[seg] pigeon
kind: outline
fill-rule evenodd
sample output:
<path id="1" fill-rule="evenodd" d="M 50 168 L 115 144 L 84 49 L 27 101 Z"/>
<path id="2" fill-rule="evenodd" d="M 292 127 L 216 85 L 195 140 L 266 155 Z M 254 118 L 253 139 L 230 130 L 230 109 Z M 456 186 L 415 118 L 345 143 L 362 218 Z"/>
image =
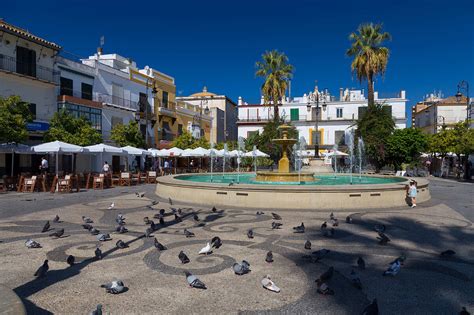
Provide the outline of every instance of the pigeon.
<path id="1" fill-rule="evenodd" d="M 389 275 L 394 276 L 398 274 L 401 268 L 400 262 L 397 260 L 390 265 L 390 266 L 383 274 L 383 276 L 387 276 Z"/>
<path id="2" fill-rule="evenodd" d="M 180 215 L 182 215 L 182 209 L 180 208 L 178 208 L 177 213 Z"/>
<path id="3" fill-rule="evenodd" d="M 98 259 L 102 259 L 102 250 L 101 252 L 100 248 L 96 248 L 95 252 L 93 253 L 95 253 L 95 257 Z"/>
<path id="4" fill-rule="evenodd" d="M 125 218 L 122 214 L 118 214 L 116 218 L 116 222 L 119 224 L 125 224 Z"/>
<path id="5" fill-rule="evenodd" d="M 358 274 L 356 273 L 354 269 L 352 269 L 350 275 L 351 281 L 354 286 L 359 289 L 362 289 L 362 286 L 361 281 Z"/>
<path id="6" fill-rule="evenodd" d="M 173 205 L 172 199 L 169 197 L 168 200 L 169 204 L 172 205 Z"/>
<path id="7" fill-rule="evenodd" d="M 179 215 L 175 214 L 175 221 L 178 222 L 182 222 L 182 219 Z"/>
<path id="8" fill-rule="evenodd" d="M 233 180 L 232 182 L 229 183 L 228 186 L 233 186 L 234 184 Z"/>
<path id="9" fill-rule="evenodd" d="M 321 230 L 323 230 L 327 228 L 327 222 L 326 221 L 322 223 L 324 224 L 321 225 Z"/>
<path id="10" fill-rule="evenodd" d="M 111 210 L 115 208 L 115 203 L 113 202 L 109 205 L 108 210 Z"/>
<path id="11" fill-rule="evenodd" d="M 346 223 L 351 224 L 353 223 L 353 220 L 351 216 L 349 214 L 346 218 Z"/>
<path id="12" fill-rule="evenodd" d="M 197 214 L 194 214 L 193 217 L 194 221 L 198 222 L 199 220 L 199 218 Z"/>
<path id="13" fill-rule="evenodd" d="M 234 263 L 232 268 L 235 274 L 239 275 L 243 275 L 249 272 L 250 272 L 250 264 L 246 261 L 244 260 L 240 263 Z"/>
<path id="14" fill-rule="evenodd" d="M 217 236 L 216 236 L 211 239 L 211 245 L 212 247 L 217 249 L 221 247 L 222 246 L 222 242 L 220 238 Z"/>
<path id="15" fill-rule="evenodd" d="M 144 217 L 144 219 L 143 219 L 145 224 L 148 225 L 151 223 L 149 219 L 149 217 Z"/>
<path id="16" fill-rule="evenodd" d="M 275 213 L 271 213 L 274 220 L 282 220 L 282 217 L 279 215 Z"/>
<path id="17" fill-rule="evenodd" d="M 165 209 L 160 209 L 159 212 L 159 214 L 163 216 L 165 213 Z"/>
<path id="18" fill-rule="evenodd" d="M 157 230 L 157 227 L 155 223 L 153 223 L 155 222 L 151 220 L 150 225 L 150 229 L 153 231 Z"/>
<path id="19" fill-rule="evenodd" d="M 467 311 L 466 307 L 462 307 L 462 309 L 459 313 L 459 315 L 469 315 L 471 314 Z"/>
<path id="20" fill-rule="evenodd" d="M 95 228 L 92 228 L 88 231 L 92 234 L 90 235 L 96 235 L 100 234 L 100 231 L 99 230 Z"/>
<path id="21" fill-rule="evenodd" d="M 101 285 L 102 288 L 105 288 L 107 293 L 116 294 L 123 293 L 125 288 L 123 282 L 120 280 L 116 280 L 106 284 Z"/>
<path id="22" fill-rule="evenodd" d="M 365 307 L 361 314 L 362 315 L 378 315 L 379 313 L 378 308 L 377 299 L 373 299 L 372 303 Z"/>
<path id="23" fill-rule="evenodd" d="M 152 205 L 155 205 L 159 203 L 159 201 L 153 200 L 152 203 Z"/>
<path id="24" fill-rule="evenodd" d="M 315 280 L 315 282 L 319 283 L 323 283 L 329 281 L 332 277 L 334 273 L 334 267 L 330 266 L 327 271 L 322 274 L 321 275 L 318 279 Z"/>
<path id="25" fill-rule="evenodd" d="M 326 249 L 323 248 L 323 249 L 312 252 L 313 258 L 314 258 L 314 262 L 316 262 L 325 257 L 326 255 L 330 253 L 330 250 Z"/>
<path id="26" fill-rule="evenodd" d="M 160 226 L 161 224 L 162 226 L 165 225 L 164 219 L 162 215 L 161 215 L 159 219 Z"/>
<path id="27" fill-rule="evenodd" d="M 304 248 L 307 250 L 311 250 L 311 242 L 308 240 L 307 240 L 304 245 Z"/>
<path id="28" fill-rule="evenodd" d="M 442 257 L 447 258 L 453 257 L 456 253 L 455 251 L 451 250 L 447 250 L 440 253 L 441 258 Z"/>
<path id="29" fill-rule="evenodd" d="M 207 289 L 206 285 L 200 280 L 195 276 L 190 273 L 191 272 L 185 271 L 186 279 L 190 287 L 196 288 L 199 289 Z"/>
<path id="30" fill-rule="evenodd" d="M 398 260 L 402 266 L 403 264 L 404 266 L 404 261 L 406 260 L 406 256 L 404 255 L 402 255 L 400 256 L 396 259 L 389 264 L 391 264 L 395 263 Z"/>
<path id="31" fill-rule="evenodd" d="M 282 223 L 272 222 L 272 229 L 280 229 L 283 224 Z"/>
<path id="32" fill-rule="evenodd" d="M 48 260 L 45 260 L 42 266 L 41 265 L 35 273 L 34 276 L 39 277 L 44 277 L 49 269 Z"/>
<path id="33" fill-rule="evenodd" d="M 324 229 L 323 232 L 323 236 L 327 237 L 331 237 L 334 236 L 335 232 L 335 229 L 333 228 L 329 229 Z"/>
<path id="34" fill-rule="evenodd" d="M 96 237 L 98 241 L 106 241 L 111 239 L 109 234 L 107 233 L 103 233 L 105 234 L 98 234 Z"/>
<path id="35" fill-rule="evenodd" d="M 147 228 L 145 231 L 145 237 L 147 238 L 151 237 L 152 232 L 153 234 L 153 229 L 151 228 Z"/>
<path id="36" fill-rule="evenodd" d="M 94 223 L 92 219 L 90 217 L 82 216 L 82 219 L 84 223 L 89 224 Z"/>
<path id="37" fill-rule="evenodd" d="M 91 224 L 84 224 L 81 226 L 85 229 L 90 231 L 93 227 Z"/>
<path id="38" fill-rule="evenodd" d="M 271 263 L 275 260 L 273 260 L 273 255 L 272 251 L 271 251 L 267 252 L 267 254 L 265 260 L 267 263 Z"/>
<path id="39" fill-rule="evenodd" d="M 145 196 L 145 192 L 141 192 L 139 193 L 137 192 L 135 193 L 137 197 L 142 198 Z"/>
<path id="40" fill-rule="evenodd" d="M 317 292 L 322 295 L 333 295 L 335 294 L 334 290 L 330 289 L 326 283 L 322 282 L 317 284 Z"/>
<path id="41" fill-rule="evenodd" d="M 358 257 L 357 262 L 358 268 L 362 270 L 365 270 L 366 266 L 366 264 L 363 258 L 362 257 Z"/>
<path id="42" fill-rule="evenodd" d="M 374 226 L 374 230 L 379 233 L 384 233 L 386 229 L 386 226 L 382 224 L 375 224 Z"/>
<path id="43" fill-rule="evenodd" d="M 64 234 L 64 229 L 62 229 L 55 231 L 56 232 L 50 234 L 49 236 L 59 238 Z"/>
<path id="44" fill-rule="evenodd" d="M 247 232 L 247 236 L 249 239 L 253 239 L 254 237 L 253 230 L 251 229 L 250 228 Z"/>
<path id="45" fill-rule="evenodd" d="M 330 215 L 330 221 L 333 227 L 337 227 L 338 225 L 338 220 L 334 215 L 332 212 Z"/>
<path id="46" fill-rule="evenodd" d="M 200 254 L 208 255 L 208 254 L 212 253 L 212 249 L 210 244 L 208 241 L 207 245 L 200 250 L 199 253 Z"/>
<path id="47" fill-rule="evenodd" d="M 270 291 L 278 293 L 281 291 L 279 287 L 275 285 L 275 284 L 271 279 L 270 275 L 266 275 L 261 281 L 262 286 L 266 289 Z"/>
<path id="48" fill-rule="evenodd" d="M 92 315 L 102 315 L 102 304 L 98 304 L 95 310 L 94 310 L 89 314 Z"/>
<path id="49" fill-rule="evenodd" d="M 116 231 L 121 234 L 128 232 L 128 230 L 125 226 L 121 225 L 120 225 L 116 227 Z"/>
<path id="50" fill-rule="evenodd" d="M 116 247 L 120 249 L 123 249 L 128 247 L 128 245 L 124 242 L 122 240 L 118 240 L 116 243 Z"/>
<path id="51" fill-rule="evenodd" d="M 304 233 L 305 231 L 305 227 L 303 221 L 300 226 L 293 227 L 294 233 Z"/>
<path id="52" fill-rule="evenodd" d="M 257 211 L 256 214 L 257 215 L 262 215 L 265 213 L 261 211 Z"/>
<path id="53" fill-rule="evenodd" d="M 50 229 L 50 225 L 49 221 L 47 221 L 44 226 L 42 230 L 42 233 L 46 232 Z"/>
<path id="54" fill-rule="evenodd" d="M 181 250 L 178 256 L 178 257 L 183 265 L 184 264 L 191 262 L 190 261 L 190 260 L 186 254 L 182 251 Z"/>
<path id="55" fill-rule="evenodd" d="M 60 218 L 57 214 L 52 221 L 54 223 L 58 223 L 60 220 Z"/>
<path id="56" fill-rule="evenodd" d="M 217 212 L 217 210 L 215 206 L 212 208 L 212 212 L 215 212 L 213 213 Z"/>
<path id="57" fill-rule="evenodd" d="M 69 255 L 67 258 L 66 262 L 71 266 L 73 266 L 75 263 L 75 257 L 73 255 Z"/>
<path id="58" fill-rule="evenodd" d="M 155 238 L 154 239 L 154 244 L 155 248 L 156 248 L 160 251 L 161 251 L 168 249 Z"/>
<path id="59" fill-rule="evenodd" d="M 25 242 L 26 247 L 29 248 L 42 248 L 42 246 L 37 242 L 33 240 L 29 239 Z"/>
<path id="60" fill-rule="evenodd" d="M 382 245 L 386 245 L 387 243 L 391 241 L 389 237 L 388 239 L 388 235 L 387 237 L 383 232 L 378 232 L 379 237 L 378 235 L 377 239 L 379 240 L 379 244 Z"/>
<path id="61" fill-rule="evenodd" d="M 184 234 L 187 238 L 192 237 L 196 236 L 195 235 L 194 233 L 186 229 L 184 229 Z"/>

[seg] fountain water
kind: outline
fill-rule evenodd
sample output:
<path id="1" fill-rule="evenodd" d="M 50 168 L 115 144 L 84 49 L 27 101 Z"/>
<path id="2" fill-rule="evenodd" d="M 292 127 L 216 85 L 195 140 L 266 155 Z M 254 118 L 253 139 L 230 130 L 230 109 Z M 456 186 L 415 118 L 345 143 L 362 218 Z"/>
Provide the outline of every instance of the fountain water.
<path id="1" fill-rule="evenodd" d="M 338 146 L 336 143 L 333 147 L 334 166 L 334 177 L 336 180 L 337 176 L 337 155 L 336 155 L 338 150 Z"/>
<path id="2" fill-rule="evenodd" d="M 211 179 L 211 183 L 213 180 L 213 167 L 214 151 L 214 144 L 215 143 L 211 142 L 210 147 L 210 167 Z"/>
<path id="3" fill-rule="evenodd" d="M 244 139 L 243 137 L 239 137 L 238 140 L 238 152 L 237 163 L 238 167 L 237 176 L 237 183 L 240 183 L 240 170 L 241 154 L 245 147 Z"/>
<path id="4" fill-rule="evenodd" d="M 349 151 L 350 167 L 349 171 L 350 175 L 350 184 L 354 183 L 353 182 L 352 173 L 353 175 L 353 165 L 354 145 L 354 134 L 352 129 L 350 130 L 346 130 L 345 133 L 346 143 Z"/>
<path id="5" fill-rule="evenodd" d="M 298 181 L 301 182 L 301 177 L 302 159 L 302 154 L 303 152 L 306 148 L 306 142 L 304 137 L 300 137 L 298 144 Z"/>
<path id="6" fill-rule="evenodd" d="M 253 146 L 252 157 L 253 155 L 254 169 L 255 173 L 257 173 L 257 149 L 256 145 Z"/>
<path id="7" fill-rule="evenodd" d="M 228 151 L 228 147 L 226 142 L 224 145 L 223 162 L 223 167 L 222 178 L 224 178 L 225 172 L 225 168 L 226 158 Z"/>
<path id="8" fill-rule="evenodd" d="M 363 181 L 362 180 L 362 172 L 363 160 L 365 152 L 365 146 L 362 137 L 359 137 L 357 146 L 358 146 L 359 164 L 359 182 Z"/>

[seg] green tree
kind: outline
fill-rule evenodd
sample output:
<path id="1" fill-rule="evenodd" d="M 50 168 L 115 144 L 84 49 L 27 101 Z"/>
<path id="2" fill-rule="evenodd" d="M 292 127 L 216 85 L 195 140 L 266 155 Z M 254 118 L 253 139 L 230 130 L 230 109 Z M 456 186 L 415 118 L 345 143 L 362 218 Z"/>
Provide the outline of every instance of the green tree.
<path id="1" fill-rule="evenodd" d="M 0 142 L 13 142 L 20 143 L 28 139 L 27 123 L 32 121 L 31 114 L 29 110 L 28 103 L 22 101 L 19 96 L 11 96 L 7 98 L 0 97 Z"/>
<path id="2" fill-rule="evenodd" d="M 411 163 L 417 161 L 419 158 L 420 154 L 426 150 L 428 145 L 428 139 L 427 135 L 423 133 L 421 129 L 417 128 L 406 128 L 404 129 L 397 129 L 388 137 L 386 145 L 387 156 L 387 160 L 393 164 L 395 170 L 401 170 L 401 163 Z"/>
<path id="3" fill-rule="evenodd" d="M 62 110 L 54 114 L 50 122 L 50 126 L 44 137 L 45 141 L 56 141 L 56 140 L 82 146 L 86 146 L 96 144 L 102 142 L 102 136 L 97 130 L 93 128 L 90 122 L 84 117 L 77 118 L 73 116 L 65 110 Z"/>
<path id="4" fill-rule="evenodd" d="M 206 138 L 202 137 L 198 139 L 195 139 L 194 143 L 191 145 L 191 149 L 197 148 L 200 147 L 205 149 L 209 149 L 210 148 L 210 144 L 208 140 Z"/>
<path id="5" fill-rule="evenodd" d="M 118 124 L 112 128 L 111 133 L 111 140 L 112 140 L 121 147 L 126 146 L 131 146 L 139 148 L 145 148 L 146 144 L 143 136 L 139 129 L 138 124 L 135 120 L 130 120 L 127 125 L 123 124 Z"/>
<path id="6" fill-rule="evenodd" d="M 447 155 L 448 152 L 452 152 L 454 144 L 456 140 L 455 139 L 454 134 L 451 129 L 444 129 L 434 134 L 429 136 L 428 141 L 428 151 L 434 154 L 437 153 L 443 158 Z"/>
<path id="7" fill-rule="evenodd" d="M 367 155 L 369 162 L 375 166 L 377 173 L 386 163 L 386 147 L 387 140 L 392 133 L 395 127 L 395 124 L 390 112 L 383 104 L 374 104 L 373 106 L 369 106 L 366 112 L 359 117 L 356 123 L 357 126 L 355 134 L 356 137 L 362 137 L 364 141 Z"/>
<path id="8" fill-rule="evenodd" d="M 470 128 L 468 121 L 463 121 L 457 123 L 451 131 L 453 135 L 454 140 L 452 147 L 452 152 L 456 153 L 459 159 L 463 161 L 464 167 L 464 178 L 469 180 L 470 171 L 469 167 L 468 158 L 470 154 L 474 153 L 474 129 Z"/>
<path id="9" fill-rule="evenodd" d="M 256 62 L 256 76 L 264 78 L 264 81 L 261 87 L 261 91 L 264 98 L 264 104 L 272 104 L 274 111 L 274 120 L 279 122 L 279 112 L 278 105 L 283 99 L 288 85 L 288 81 L 292 76 L 293 70 L 293 66 L 288 63 L 288 57 L 283 53 L 276 50 L 266 51 L 262 56 L 262 61 Z"/>
<path id="10" fill-rule="evenodd" d="M 179 136 L 174 139 L 171 146 L 176 147 L 182 149 L 194 149 L 200 147 L 204 148 L 205 149 L 209 149 L 210 145 L 208 141 L 203 137 L 196 139 L 188 132 L 186 131 L 182 131 L 184 132 Z"/>
<path id="11" fill-rule="evenodd" d="M 389 49 L 382 46 L 383 42 L 391 39 L 391 35 L 386 32 L 382 32 L 382 24 L 377 24 L 370 23 L 359 25 L 357 32 L 354 32 L 349 35 L 349 40 L 353 43 L 346 53 L 348 57 L 354 57 L 351 66 L 352 72 L 356 75 L 358 80 L 361 82 L 366 80 L 368 84 L 368 105 L 371 106 L 375 104 L 374 97 L 374 80 L 377 75 L 385 73 L 389 57 Z"/>

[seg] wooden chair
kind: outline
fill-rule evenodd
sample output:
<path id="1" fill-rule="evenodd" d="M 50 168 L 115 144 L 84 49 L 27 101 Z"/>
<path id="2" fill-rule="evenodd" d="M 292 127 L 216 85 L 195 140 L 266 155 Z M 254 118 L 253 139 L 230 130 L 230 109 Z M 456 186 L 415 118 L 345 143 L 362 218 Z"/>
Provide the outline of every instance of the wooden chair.
<path id="1" fill-rule="evenodd" d="M 105 175 L 101 173 L 99 176 L 94 176 L 93 183 L 93 189 L 104 189 Z"/>
<path id="2" fill-rule="evenodd" d="M 131 174 L 132 173 L 126 172 L 122 172 L 120 176 L 119 186 L 131 186 L 132 181 Z"/>
<path id="3" fill-rule="evenodd" d="M 149 171 L 147 172 L 146 181 L 148 183 L 156 183 L 157 173 L 156 171 Z"/>
<path id="4" fill-rule="evenodd" d="M 37 176 L 33 176 L 30 178 L 26 178 L 24 181 L 23 190 L 21 191 L 26 192 L 34 192 L 34 191 L 36 184 Z"/>
<path id="5" fill-rule="evenodd" d="M 71 187 L 71 176 L 69 175 L 65 175 L 64 179 L 59 179 L 58 182 L 58 192 L 71 192 L 72 188 Z"/>

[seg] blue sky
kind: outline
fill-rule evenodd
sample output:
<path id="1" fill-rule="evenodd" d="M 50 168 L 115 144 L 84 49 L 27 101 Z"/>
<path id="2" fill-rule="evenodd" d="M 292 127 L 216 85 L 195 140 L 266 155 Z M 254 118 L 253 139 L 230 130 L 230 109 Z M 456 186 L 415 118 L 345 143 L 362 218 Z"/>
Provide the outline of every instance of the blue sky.
<path id="1" fill-rule="evenodd" d="M 376 90 L 392 95 L 402 89 L 406 89 L 410 107 L 432 90 L 440 90 L 447 96 L 455 94 L 459 80 L 469 80 L 474 95 L 474 0 L 430 1 L 426 0 L 360 1 L 298 1 L 263 0 L 219 1 L 83 1 L 3 1 L 0 16 L 9 22 L 63 46 L 64 50 L 80 56 L 87 56 L 95 52 L 101 35 L 105 36 L 104 53 L 115 52 L 135 60 L 140 67 L 148 65 L 175 77 L 178 93 L 184 96 L 201 90 L 204 85 L 217 94 L 225 94 L 235 100 L 241 95 L 249 103 L 259 102 L 261 80 L 255 77 L 255 63 L 265 50 L 277 49 L 285 52 L 296 69 L 292 85 L 292 96 L 298 96 L 313 89 L 316 79 L 320 88 L 327 88 L 337 96 L 339 87 L 359 87 L 359 83 L 351 75 L 349 58 L 344 55 L 349 45 L 348 36 L 362 22 L 382 22 L 386 31 L 392 34 L 393 40 L 386 45 L 392 50 L 385 79 L 376 81 Z"/>

